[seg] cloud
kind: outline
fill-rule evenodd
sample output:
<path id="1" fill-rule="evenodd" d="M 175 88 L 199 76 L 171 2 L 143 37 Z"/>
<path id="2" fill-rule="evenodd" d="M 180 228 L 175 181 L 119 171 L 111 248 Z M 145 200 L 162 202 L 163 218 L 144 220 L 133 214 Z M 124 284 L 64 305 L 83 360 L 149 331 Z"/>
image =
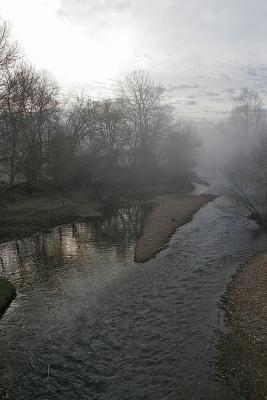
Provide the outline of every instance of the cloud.
<path id="1" fill-rule="evenodd" d="M 125 61 L 125 67 L 120 71 L 124 75 L 134 69 L 146 69 L 163 84 L 166 94 L 182 91 L 193 90 L 195 96 L 200 96 L 203 101 L 218 97 L 224 92 L 230 95 L 235 93 L 239 87 L 248 86 L 257 90 L 267 84 L 267 57 L 262 39 L 267 35 L 267 25 L 264 17 L 267 13 L 267 2 L 263 0 L 257 0 L 257 7 L 249 0 L 189 0 L 185 2 L 181 0 L 144 0 L 140 1 L 128 0 L 61 0 L 61 7 L 58 14 L 63 18 L 83 26 L 97 39 L 98 31 L 104 32 L 104 37 L 114 29 L 120 29 L 124 32 L 129 31 L 132 38 L 134 58 Z"/>
<path id="2" fill-rule="evenodd" d="M 229 89 L 225 89 L 224 92 L 232 94 L 233 94 L 238 90 L 235 88 L 227 88 Z"/>
<path id="3" fill-rule="evenodd" d="M 21 2 L 20 0 L 2 0 L 0 5 L 3 17 L 8 19 L 15 28 L 15 36 L 20 39 L 28 57 L 41 67 L 50 69 L 63 86 L 72 87 L 90 86 L 90 81 L 101 80 L 106 84 L 109 80 L 123 79 L 125 75 L 135 69 L 145 69 L 166 88 L 165 96 L 173 97 L 180 92 L 188 101 L 201 98 L 192 111 L 184 104 L 184 112 L 201 113 L 212 104 L 215 111 L 220 107 L 219 102 L 211 99 L 230 99 L 243 85 L 263 93 L 267 97 L 267 55 L 265 48 L 267 4 L 266 0 L 257 0 L 256 3 L 249 0 L 163 0 L 46 0 Z"/>
<path id="4" fill-rule="evenodd" d="M 198 105 L 198 102 L 193 100 L 189 100 L 191 101 L 186 101 L 185 104 L 189 106 L 194 106 Z"/>
<path id="5" fill-rule="evenodd" d="M 181 85 L 176 85 L 168 88 L 165 90 L 169 92 L 173 91 L 184 90 L 191 89 L 195 89 L 199 88 L 199 86 L 195 84 L 191 85 L 183 84 L 179 84 Z"/>
<path id="6" fill-rule="evenodd" d="M 86 0 L 62 0 L 60 8 L 57 12 L 59 16 L 63 17 L 84 19 L 83 18 L 89 19 L 88 17 L 94 18 L 97 16 L 102 15 L 107 19 L 109 15 L 116 12 L 121 14 L 131 9 L 133 2 L 129 0 L 103 0 L 105 1 L 93 0 L 88 1 Z"/>
<path id="7" fill-rule="evenodd" d="M 220 96 L 220 93 L 216 92 L 208 92 L 205 94 L 209 97 L 216 97 Z"/>
<path id="8" fill-rule="evenodd" d="M 224 103 L 228 101 L 222 97 L 213 97 L 211 100 L 212 102 L 217 103 Z"/>

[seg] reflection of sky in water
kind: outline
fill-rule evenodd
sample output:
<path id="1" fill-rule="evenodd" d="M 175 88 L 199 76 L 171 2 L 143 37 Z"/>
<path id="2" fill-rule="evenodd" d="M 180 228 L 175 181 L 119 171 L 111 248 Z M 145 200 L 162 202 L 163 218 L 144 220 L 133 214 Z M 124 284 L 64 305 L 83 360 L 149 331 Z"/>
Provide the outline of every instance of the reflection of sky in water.
<path id="1" fill-rule="evenodd" d="M 47 374 L 47 363 L 56 362 L 58 349 L 53 349 L 54 343 L 61 343 L 61 337 L 65 340 L 65 346 L 71 344 L 73 339 L 69 336 L 81 318 L 87 319 L 84 326 L 88 335 L 87 324 L 91 324 L 96 315 L 101 314 L 101 297 L 117 282 L 126 277 L 134 263 L 133 258 L 136 239 L 140 234 L 144 213 L 143 206 L 138 205 L 117 210 L 108 217 L 87 222 L 82 222 L 56 227 L 49 233 L 41 233 L 25 239 L 11 242 L 0 245 L 0 276 L 8 277 L 17 287 L 17 296 L 1 321 L 0 338 L 0 386 L 3 382 L 6 387 L 14 386 L 17 391 L 17 395 L 23 391 L 23 400 L 26 392 L 22 388 L 24 381 L 30 398 L 34 398 L 29 392 L 25 379 L 34 377 L 34 371 L 43 374 Z M 66 358 L 73 349 L 63 348 Z M 36 382 L 29 388 L 35 392 Z M 40 366 L 35 366 L 36 361 Z"/>
<path id="2" fill-rule="evenodd" d="M 101 221 L 58 227 L 49 234 L 37 235 L 33 238 L 1 245 L 4 273 L 12 278 L 18 289 L 18 295 L 0 322 L 0 385 L 4 384 L 16 400 L 51 399 L 55 400 L 98 399 L 151 399 L 186 400 L 196 398 L 208 400 L 237 400 L 235 396 L 219 384 L 215 374 L 213 359 L 215 352 L 214 332 L 222 326 L 222 320 L 218 318 L 218 302 L 238 265 L 256 251 L 266 248 L 266 236 L 245 230 L 243 220 L 233 221 L 223 215 L 216 205 L 218 200 L 202 208 L 194 217 L 192 221 L 179 229 L 170 242 L 168 248 L 146 264 L 136 264 L 132 261 L 135 239 L 140 232 L 143 209 L 125 209 Z"/>
<path id="3" fill-rule="evenodd" d="M 134 248 L 136 239 L 140 234 L 144 211 L 142 206 L 138 205 L 128 208 L 124 208 L 118 210 L 108 217 L 87 222 L 82 222 L 56 227 L 49 233 L 41 233 L 29 238 L 24 239 L 3 244 L 0 247 L 0 267 L 1 269 L 0 274 L 10 278 L 14 282 L 23 286 L 26 281 L 40 280 L 51 274 L 63 276 L 71 276 L 75 272 L 70 269 L 91 268 L 93 271 L 102 262 L 114 264 L 123 264 L 132 262 L 133 258 Z"/>

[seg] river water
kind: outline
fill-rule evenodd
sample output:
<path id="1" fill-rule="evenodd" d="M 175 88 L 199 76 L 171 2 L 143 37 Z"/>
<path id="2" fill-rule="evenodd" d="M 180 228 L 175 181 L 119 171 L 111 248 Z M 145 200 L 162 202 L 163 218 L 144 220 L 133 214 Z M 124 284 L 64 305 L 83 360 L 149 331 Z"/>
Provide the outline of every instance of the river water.
<path id="1" fill-rule="evenodd" d="M 2 275 L 9 277 L 17 285 L 18 295 L 0 322 L 0 383 L 8 389 L 11 400 L 74 400 L 78 399 L 125 400 L 170 400 L 199 399 L 208 400 L 237 399 L 230 387 L 224 386 L 216 376 L 216 332 L 224 330 L 218 302 L 237 267 L 250 255 L 266 248 L 266 237 L 259 231 L 250 229 L 242 219 L 232 220 L 227 217 L 216 207 L 217 199 L 198 211 L 191 222 L 180 228 L 172 238 L 168 248 L 147 263 L 137 264 L 132 261 L 136 238 L 139 236 L 144 214 L 142 207 L 123 208 L 110 218 L 88 223 L 79 223 L 55 228 L 48 234 L 40 234 L 28 239 L 4 244 L 0 247 Z"/>

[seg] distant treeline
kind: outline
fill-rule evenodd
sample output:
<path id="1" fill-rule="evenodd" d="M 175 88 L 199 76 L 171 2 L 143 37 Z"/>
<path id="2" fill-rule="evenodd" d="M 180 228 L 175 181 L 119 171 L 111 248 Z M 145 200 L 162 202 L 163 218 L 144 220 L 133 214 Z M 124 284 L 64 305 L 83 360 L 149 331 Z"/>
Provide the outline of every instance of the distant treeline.
<path id="1" fill-rule="evenodd" d="M 61 189 L 83 187 L 109 186 L 111 190 L 119 187 L 126 189 L 165 184 L 174 185 L 178 188 L 190 179 L 195 163 L 199 141 L 193 132 L 190 123 L 178 121 L 170 107 L 163 98 L 164 92 L 163 88 L 142 71 L 132 73 L 116 86 L 113 98 L 96 101 L 85 95 L 74 96 L 67 98 L 63 96 L 57 83 L 44 71 L 39 71 L 24 61 L 16 44 L 11 41 L 7 24 L 2 23 L 0 30 L 0 175 L 3 184 L 10 188 L 22 183 L 38 187 L 52 187 Z"/>

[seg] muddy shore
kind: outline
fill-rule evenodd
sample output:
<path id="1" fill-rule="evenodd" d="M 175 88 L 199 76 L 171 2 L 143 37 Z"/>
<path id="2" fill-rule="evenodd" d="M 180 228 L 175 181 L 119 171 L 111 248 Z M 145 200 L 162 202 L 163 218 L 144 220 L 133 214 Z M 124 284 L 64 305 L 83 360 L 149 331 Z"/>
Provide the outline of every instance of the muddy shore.
<path id="1" fill-rule="evenodd" d="M 229 285 L 223 300 L 223 308 L 225 312 L 226 323 L 229 329 L 228 334 L 223 337 L 220 344 L 221 348 L 222 361 L 220 368 L 224 367 L 223 376 L 227 383 L 231 381 L 245 399 L 255 399 L 260 400 L 267 399 L 267 254 L 258 254 L 247 261 L 238 271 L 234 276 L 232 281 Z"/>
<path id="2" fill-rule="evenodd" d="M 172 194 L 170 195 L 164 195 L 153 198 L 154 208 L 145 221 L 142 231 L 142 234 L 136 245 L 135 254 L 134 258 L 136 262 L 143 262 L 148 260 L 154 256 L 164 248 L 165 248 L 170 238 L 175 232 L 178 227 L 190 221 L 194 213 L 211 199 L 208 195 L 188 195 Z"/>

